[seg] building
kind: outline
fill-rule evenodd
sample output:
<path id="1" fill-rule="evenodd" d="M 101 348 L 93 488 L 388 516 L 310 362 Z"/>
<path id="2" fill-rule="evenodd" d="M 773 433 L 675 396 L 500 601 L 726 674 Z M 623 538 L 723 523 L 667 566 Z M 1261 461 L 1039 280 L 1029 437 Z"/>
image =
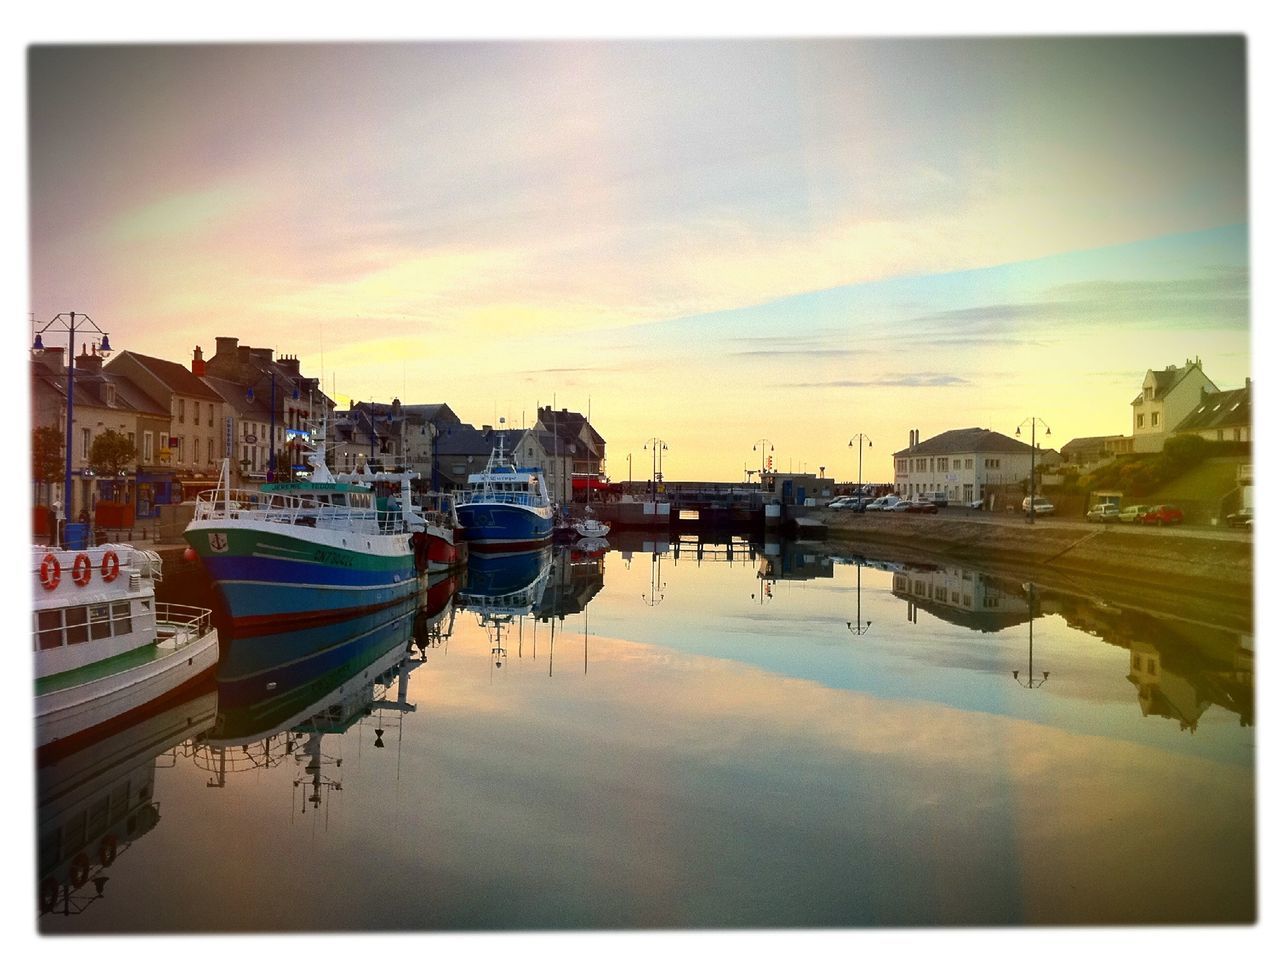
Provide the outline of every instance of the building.
<path id="1" fill-rule="evenodd" d="M 396 397 L 391 403 L 352 402 L 346 411 L 337 413 L 333 433 L 332 460 L 340 470 L 359 469 L 367 459 L 373 468 L 404 468 L 418 473 L 435 487 L 439 480 L 435 472 L 435 446 L 443 430 L 463 423 L 445 403 L 405 405 Z"/>
<path id="2" fill-rule="evenodd" d="M 297 355 L 283 355 L 276 360 L 273 349 L 240 345 L 237 337 L 219 336 L 215 338 L 215 354 L 205 361 L 198 346 L 193 354 L 192 373 L 200 377 L 209 376 L 240 387 L 244 400 L 235 402 L 221 437 L 227 454 L 240 464 L 241 471 L 254 480 L 266 480 L 273 451 L 276 464 L 276 480 L 286 480 L 292 472 L 309 470 L 306 456 L 310 449 L 310 429 L 329 419 L 335 404 L 321 389 L 319 379 L 302 375 Z"/>
<path id="3" fill-rule="evenodd" d="M 73 483 L 70 516 L 73 520 L 83 509 L 94 515 L 98 502 L 107 501 L 123 506 L 120 517 L 132 517 L 136 495 L 137 458 L 118 474 L 96 474 L 91 466 L 91 449 L 96 438 L 105 431 L 119 431 L 136 449 L 139 435 L 144 429 L 156 433 L 168 429 L 169 413 L 127 380 L 103 370 L 103 356 L 93 348 L 76 356 L 73 371 L 75 388 L 73 418 L 71 425 Z M 66 371 L 63 348 L 45 349 L 30 363 L 32 427 L 52 427 L 66 438 Z M 59 480 L 50 487 L 36 489 L 36 504 L 61 500 L 63 484 Z"/>
<path id="4" fill-rule="evenodd" d="M 1030 445 L 988 429 L 974 427 L 947 431 L 923 441 L 919 441 L 917 429 L 910 433 L 908 446 L 894 454 L 895 492 L 904 498 L 924 493 L 944 492 L 949 503 L 961 504 L 987 497 L 995 489 L 1028 479 L 1031 473 L 1033 449 Z M 1036 449 L 1036 464 L 1040 464 L 1041 451 Z"/>
<path id="5" fill-rule="evenodd" d="M 1215 393 L 1220 390 L 1203 372 L 1201 362 L 1198 356 L 1195 360 L 1188 359 L 1182 367 L 1170 365 L 1159 371 L 1148 370 L 1143 381 L 1141 391 L 1132 401 L 1132 429 L 1130 438 L 1107 443 L 1109 449 L 1118 454 L 1160 452 L 1167 438 L 1174 433 L 1174 427 L 1184 420 L 1200 403 L 1201 392 Z"/>
<path id="6" fill-rule="evenodd" d="M 487 425 L 480 428 L 467 424 L 446 425 L 436 439 L 436 473 L 439 477 L 441 489 L 447 491 L 465 487 L 470 475 L 482 471 L 501 438 L 505 456 L 519 467 L 539 467 L 549 476 L 546 467 L 546 452 L 534 429 L 494 429 Z M 554 491 L 553 481 L 548 489 Z"/>
<path id="7" fill-rule="evenodd" d="M 1197 405 L 1173 428 L 1176 434 L 1195 434 L 1209 441 L 1251 442 L 1251 379 L 1246 376 L 1245 387 L 1238 389 L 1211 391 L 1202 388 Z"/>
<path id="8" fill-rule="evenodd" d="M 582 414 L 564 409 L 557 411 L 548 406 L 538 408 L 536 427 L 557 436 L 564 442 L 566 449 L 572 457 L 572 474 L 579 477 L 579 487 L 585 488 L 587 475 L 597 480 L 604 476 L 607 455 L 606 442 Z"/>
<path id="9" fill-rule="evenodd" d="M 221 458 L 221 443 L 225 412 L 223 398 L 189 369 L 177 363 L 131 351 L 122 351 L 105 367 L 113 374 L 126 379 L 169 414 L 168 422 L 156 430 L 141 424 L 138 439 L 139 459 L 137 486 L 140 513 L 146 498 L 154 506 L 181 501 L 215 484 Z"/>
<path id="10" fill-rule="evenodd" d="M 1108 436 L 1094 436 L 1074 439 L 1064 444 L 1060 450 L 1062 458 L 1062 464 L 1076 468 L 1081 474 L 1090 471 L 1113 460 L 1115 453 L 1108 448 L 1109 444 L 1126 437 L 1122 435 L 1112 435 Z"/>

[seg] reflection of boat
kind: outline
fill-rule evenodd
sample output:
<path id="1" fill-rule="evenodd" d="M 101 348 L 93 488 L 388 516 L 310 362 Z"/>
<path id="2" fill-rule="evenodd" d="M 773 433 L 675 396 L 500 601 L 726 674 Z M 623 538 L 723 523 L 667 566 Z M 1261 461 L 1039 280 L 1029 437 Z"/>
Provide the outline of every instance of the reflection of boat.
<path id="1" fill-rule="evenodd" d="M 582 538 L 573 543 L 572 549 L 575 560 L 588 556 L 597 555 L 609 549 L 609 543 L 604 537 L 594 537 L 590 538 Z"/>
<path id="2" fill-rule="evenodd" d="M 235 628 L 235 638 L 363 614 L 371 608 L 392 605 L 416 591 L 418 566 L 412 534 L 426 534 L 426 521 L 413 507 L 410 490 L 411 473 L 396 474 L 400 495 L 378 499 L 370 482 L 353 475 L 334 476 L 324 464 L 323 445 L 310 456 L 313 471 L 310 480 L 264 484 L 260 490 L 231 489 L 226 460 L 217 488 L 198 495 L 194 516 L 183 534 L 224 597 Z"/>
<path id="3" fill-rule="evenodd" d="M 372 663 L 392 651 L 407 652 L 412 636 L 414 619 L 420 608 L 414 599 L 352 619 L 275 634 L 269 641 L 233 641 L 218 672 L 219 712 L 216 737 L 257 739 L 305 717 L 321 698 L 368 670 Z"/>
<path id="4" fill-rule="evenodd" d="M 121 543 L 78 551 L 33 547 L 36 726 L 36 746 L 67 750 L 113 732 L 182 696 L 201 680 L 208 680 L 218 659 L 218 640 L 209 609 L 155 602 L 155 582 L 160 576 L 160 556 Z"/>
<path id="5" fill-rule="evenodd" d="M 182 698 L 115 733 L 54 759 L 42 760 L 37 772 L 39 912 L 74 915 L 102 896 L 117 859 L 160 821 L 155 796 L 156 757 L 213 725 L 217 700 L 213 690 L 195 689 Z"/>
<path id="6" fill-rule="evenodd" d="M 465 531 L 469 548 L 475 552 L 507 552 L 544 548 L 551 537 L 553 511 L 541 470 L 534 468 L 518 468 L 505 457 L 502 435 L 482 472 L 469 475 L 468 488 L 455 496 L 458 517 Z"/>
<path id="7" fill-rule="evenodd" d="M 494 556 L 469 563 L 466 585 L 457 594 L 459 606 L 482 612 L 492 611 L 527 614 L 540 599 L 550 572 L 552 551 L 545 547 L 537 551 Z"/>

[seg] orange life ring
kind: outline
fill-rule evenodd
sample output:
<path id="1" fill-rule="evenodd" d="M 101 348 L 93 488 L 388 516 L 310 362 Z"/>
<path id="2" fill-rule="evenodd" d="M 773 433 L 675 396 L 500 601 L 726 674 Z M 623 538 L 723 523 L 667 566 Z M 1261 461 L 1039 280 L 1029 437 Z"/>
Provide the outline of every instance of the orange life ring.
<path id="1" fill-rule="evenodd" d="M 73 565 L 72 578 L 76 585 L 83 586 L 90 582 L 92 571 L 92 563 L 87 554 L 80 552 L 76 557 Z"/>
<path id="2" fill-rule="evenodd" d="M 109 582 L 115 580 L 119 573 L 119 558 L 117 553 L 111 549 L 104 552 L 101 565 L 101 574 L 104 581 Z"/>
<path id="3" fill-rule="evenodd" d="M 77 889 L 84 885 L 88 881 L 90 864 L 88 857 L 82 852 L 72 860 L 69 876 L 72 886 Z"/>
<path id="4" fill-rule="evenodd" d="M 102 839 L 99 848 L 99 861 L 103 867 L 109 867 L 114 861 L 117 854 L 118 842 L 116 837 L 112 834 L 109 834 Z"/>
<path id="5" fill-rule="evenodd" d="M 40 565 L 40 580 L 44 589 L 53 590 L 59 585 L 61 573 L 61 566 L 55 555 L 47 552 Z"/>

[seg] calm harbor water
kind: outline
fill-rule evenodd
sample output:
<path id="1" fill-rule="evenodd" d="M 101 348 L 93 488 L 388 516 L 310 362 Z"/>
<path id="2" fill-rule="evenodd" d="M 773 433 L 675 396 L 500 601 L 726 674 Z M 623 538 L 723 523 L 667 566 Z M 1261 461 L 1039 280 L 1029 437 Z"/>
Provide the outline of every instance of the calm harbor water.
<path id="1" fill-rule="evenodd" d="M 619 541 L 601 555 L 561 549 L 508 562 L 473 559 L 467 574 L 437 580 L 420 602 L 342 625 L 239 642 L 222 656 L 216 685 L 153 720 L 39 772 L 41 846 L 47 860 L 110 806 L 137 815 L 133 839 L 37 920 L 41 933 L 824 926 L 834 927 L 1252 922 L 1256 895 L 1252 636 L 1248 609 L 1154 600 L 1148 609 L 972 568 L 831 554 L 818 545 Z"/>

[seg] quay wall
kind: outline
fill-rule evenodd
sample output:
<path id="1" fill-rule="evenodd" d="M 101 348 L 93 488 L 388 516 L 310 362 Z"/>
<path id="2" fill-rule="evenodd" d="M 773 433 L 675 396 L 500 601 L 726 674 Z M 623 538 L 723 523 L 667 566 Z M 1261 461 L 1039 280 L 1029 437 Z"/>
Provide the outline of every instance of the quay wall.
<path id="1" fill-rule="evenodd" d="M 1088 526 L 1056 524 L 1051 518 L 1031 524 L 999 520 L 984 521 L 935 515 L 855 513 L 817 509 L 809 516 L 823 525 L 829 541 L 856 544 L 890 545 L 966 562 L 978 562 L 999 567 L 1047 570 L 1071 575 L 1113 579 L 1141 589 L 1251 599 L 1253 591 L 1253 541 L 1249 535 L 1212 538 L 1184 532 L 1176 527 L 1133 530 L 1109 525 Z"/>

